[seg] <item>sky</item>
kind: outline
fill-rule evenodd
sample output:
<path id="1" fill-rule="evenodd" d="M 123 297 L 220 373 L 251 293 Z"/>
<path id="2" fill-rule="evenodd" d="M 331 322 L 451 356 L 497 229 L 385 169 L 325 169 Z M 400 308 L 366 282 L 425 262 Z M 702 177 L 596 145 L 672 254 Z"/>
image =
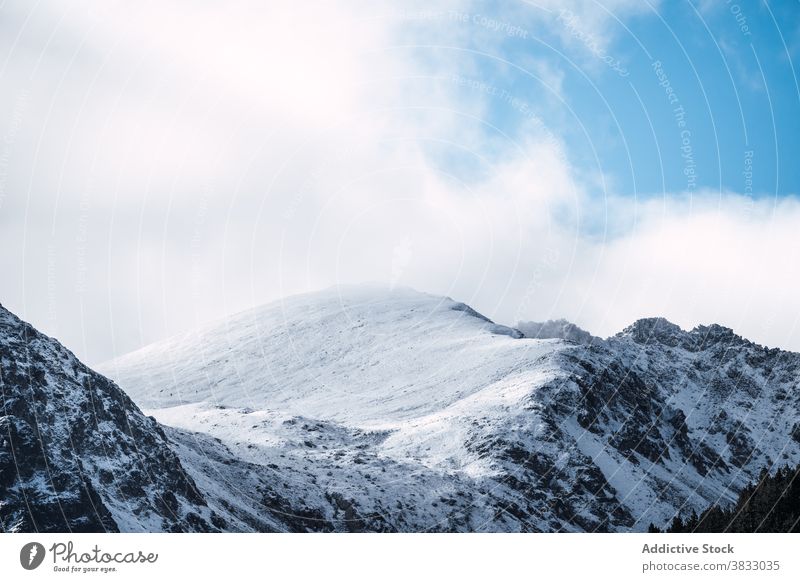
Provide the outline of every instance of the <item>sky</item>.
<path id="1" fill-rule="evenodd" d="M 800 165 L 796 160 L 800 136 L 800 5 L 796 1 L 554 0 L 495 2 L 338 1 L 321 3 L 163 0 L 159 2 L 0 0 L 0 303 L 94 364 L 252 306 L 337 284 L 367 281 L 406 286 L 464 301 L 500 323 L 566 318 L 597 335 L 613 335 L 640 317 L 662 316 L 686 328 L 716 322 L 764 345 L 800 351 Z"/>

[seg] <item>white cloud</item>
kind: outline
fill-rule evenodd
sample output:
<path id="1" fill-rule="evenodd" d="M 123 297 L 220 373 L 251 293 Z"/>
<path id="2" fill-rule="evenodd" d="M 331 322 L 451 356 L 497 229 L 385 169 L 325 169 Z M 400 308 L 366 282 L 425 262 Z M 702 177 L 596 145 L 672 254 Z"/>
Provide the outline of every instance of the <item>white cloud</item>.
<path id="1" fill-rule="evenodd" d="M 95 362 L 204 321 L 288 294 L 346 281 L 378 280 L 456 296 L 504 322 L 566 316 L 596 333 L 609 334 L 643 315 L 662 314 L 684 325 L 716 320 L 764 342 L 800 349 L 791 314 L 797 313 L 797 269 L 782 254 L 799 250 L 791 228 L 800 218 L 795 201 L 786 201 L 773 213 L 767 201 L 748 205 L 734 194 L 698 196 L 690 207 L 680 196 L 635 204 L 589 187 L 570 164 L 556 132 L 518 103 L 503 103 L 525 128 L 518 142 L 491 126 L 488 113 L 500 98 L 453 78 L 483 80 L 471 54 L 428 45 L 455 46 L 475 29 L 440 20 L 415 21 L 393 17 L 394 5 L 357 2 L 298 8 L 296 3 L 228 4 L 221 16 L 211 3 L 162 3 L 101 5 L 85 3 L 47 3 L 35 11 L 16 44 L 0 39 L 9 58 L 0 82 L 14 90 L 0 94 L 0 132 L 8 133 L 15 111 L 24 113 L 11 147 L 0 210 L 0 245 L 15 252 L 2 254 L 2 302 Z M 613 26 L 594 3 L 569 5 L 603 35 Z M 542 61 L 527 63 L 560 90 L 560 73 Z M 5 3 L 5 14 L 20 26 L 30 9 Z M 638 11 L 638 3 L 621 2 L 606 6 L 623 15 Z M 601 241 L 585 231 L 601 232 L 606 219 L 615 238 Z"/>
<path id="2" fill-rule="evenodd" d="M 800 300 L 794 292 L 800 280 L 800 267 L 790 258 L 800 252 L 796 228 L 800 221 L 800 201 L 794 198 L 754 201 L 732 193 L 705 192 L 694 197 L 674 196 L 644 202 L 632 208 L 626 202 L 614 201 L 611 212 L 636 212 L 637 227 L 623 236 L 597 244 L 584 243 L 575 266 L 559 276 L 568 283 L 566 294 L 556 300 L 556 312 L 565 313 L 600 334 L 611 334 L 637 318 L 657 315 L 664 316 L 685 327 L 716 322 L 733 328 L 741 335 L 768 345 L 800 350 L 799 322 Z"/>

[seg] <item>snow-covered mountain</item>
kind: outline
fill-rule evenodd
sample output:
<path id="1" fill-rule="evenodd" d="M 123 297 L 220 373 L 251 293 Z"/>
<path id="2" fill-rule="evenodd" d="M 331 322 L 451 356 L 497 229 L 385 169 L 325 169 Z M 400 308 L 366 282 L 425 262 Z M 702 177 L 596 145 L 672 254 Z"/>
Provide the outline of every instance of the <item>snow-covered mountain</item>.
<path id="1" fill-rule="evenodd" d="M 765 467 L 800 462 L 800 355 L 754 345 L 721 326 L 698 327 L 688 333 L 662 319 L 642 319 L 612 338 L 578 343 L 561 339 L 531 339 L 514 329 L 496 325 L 464 304 L 406 289 L 342 287 L 280 301 L 152 346 L 108 363 L 99 369 L 118 382 L 134 401 L 164 424 L 173 449 L 208 504 L 229 529 L 351 531 L 640 531 L 651 522 L 663 526 L 674 516 L 734 498 Z M 558 329 L 583 331 L 560 322 Z"/>

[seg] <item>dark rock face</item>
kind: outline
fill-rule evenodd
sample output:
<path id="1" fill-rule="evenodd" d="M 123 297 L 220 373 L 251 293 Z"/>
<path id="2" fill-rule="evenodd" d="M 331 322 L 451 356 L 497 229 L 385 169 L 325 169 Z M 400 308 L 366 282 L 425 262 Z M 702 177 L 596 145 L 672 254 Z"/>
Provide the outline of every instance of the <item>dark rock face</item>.
<path id="1" fill-rule="evenodd" d="M 512 499 L 515 491 L 520 495 L 514 507 L 519 519 L 546 531 L 642 531 L 650 521 L 663 526 L 676 515 L 699 511 L 715 502 L 730 503 L 763 468 L 800 459 L 798 416 L 800 409 L 800 355 L 759 347 L 721 326 L 700 327 L 688 332 L 661 318 L 638 321 L 617 336 L 588 345 L 575 345 L 555 353 L 550 363 L 557 371 L 553 379 L 532 391 L 525 406 L 533 414 L 523 422 L 511 416 L 470 441 L 471 449 L 496 460 L 495 464 L 505 475 L 499 482 L 509 490 L 496 498 Z M 509 443 L 508 434 L 525 436 Z"/>
<path id="2" fill-rule="evenodd" d="M 59 343 L 45 336 L 0 307 L 0 499 L 0 531 L 12 532 L 183 531 L 205 531 L 215 529 L 205 501 L 171 449 L 162 430 L 154 420 L 145 416 L 121 390 L 109 380 L 87 368 Z"/>
<path id="3" fill-rule="evenodd" d="M 639 344 L 645 344 L 655 342 L 668 346 L 675 347 L 679 345 L 686 339 L 685 334 L 678 326 L 663 318 L 658 317 L 641 319 L 623 330 L 617 337 L 629 337 L 635 342 Z"/>

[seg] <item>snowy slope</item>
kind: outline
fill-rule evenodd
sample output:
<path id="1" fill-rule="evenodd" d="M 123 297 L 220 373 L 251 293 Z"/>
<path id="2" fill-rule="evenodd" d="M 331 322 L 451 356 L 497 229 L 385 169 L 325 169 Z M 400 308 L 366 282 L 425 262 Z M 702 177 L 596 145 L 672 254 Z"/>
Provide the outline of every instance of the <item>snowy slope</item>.
<path id="1" fill-rule="evenodd" d="M 379 289 L 354 287 L 295 297 L 235 316 L 223 323 L 153 345 L 100 367 L 111 377 L 123 379 L 129 392 L 142 407 L 153 409 L 200 402 L 261 409 L 270 408 L 358 425 L 391 424 L 442 409 L 501 377 L 505 377 L 550 348 L 540 344 L 515 342 L 517 331 L 492 324 L 462 304 L 404 289 L 385 292 Z"/>
<path id="2" fill-rule="evenodd" d="M 496 325 L 459 302 L 406 289 L 349 287 L 289 298 L 119 358 L 100 368 L 161 422 L 172 427 L 176 451 L 214 508 L 235 499 L 241 506 L 228 519 L 244 514 L 242 529 L 260 529 L 249 517 L 264 509 L 280 511 L 285 529 L 330 531 L 643 531 L 651 521 L 663 526 L 673 516 L 732 498 L 765 466 L 800 461 L 799 355 L 759 347 L 716 325 L 686 332 L 661 319 L 641 320 L 614 337 L 582 344 L 556 339 L 527 339 L 515 330 Z M 227 474 L 243 462 L 252 476 L 266 472 L 260 485 L 238 492 L 237 477 Z M 217 451 L 199 456 L 192 442 Z"/>

